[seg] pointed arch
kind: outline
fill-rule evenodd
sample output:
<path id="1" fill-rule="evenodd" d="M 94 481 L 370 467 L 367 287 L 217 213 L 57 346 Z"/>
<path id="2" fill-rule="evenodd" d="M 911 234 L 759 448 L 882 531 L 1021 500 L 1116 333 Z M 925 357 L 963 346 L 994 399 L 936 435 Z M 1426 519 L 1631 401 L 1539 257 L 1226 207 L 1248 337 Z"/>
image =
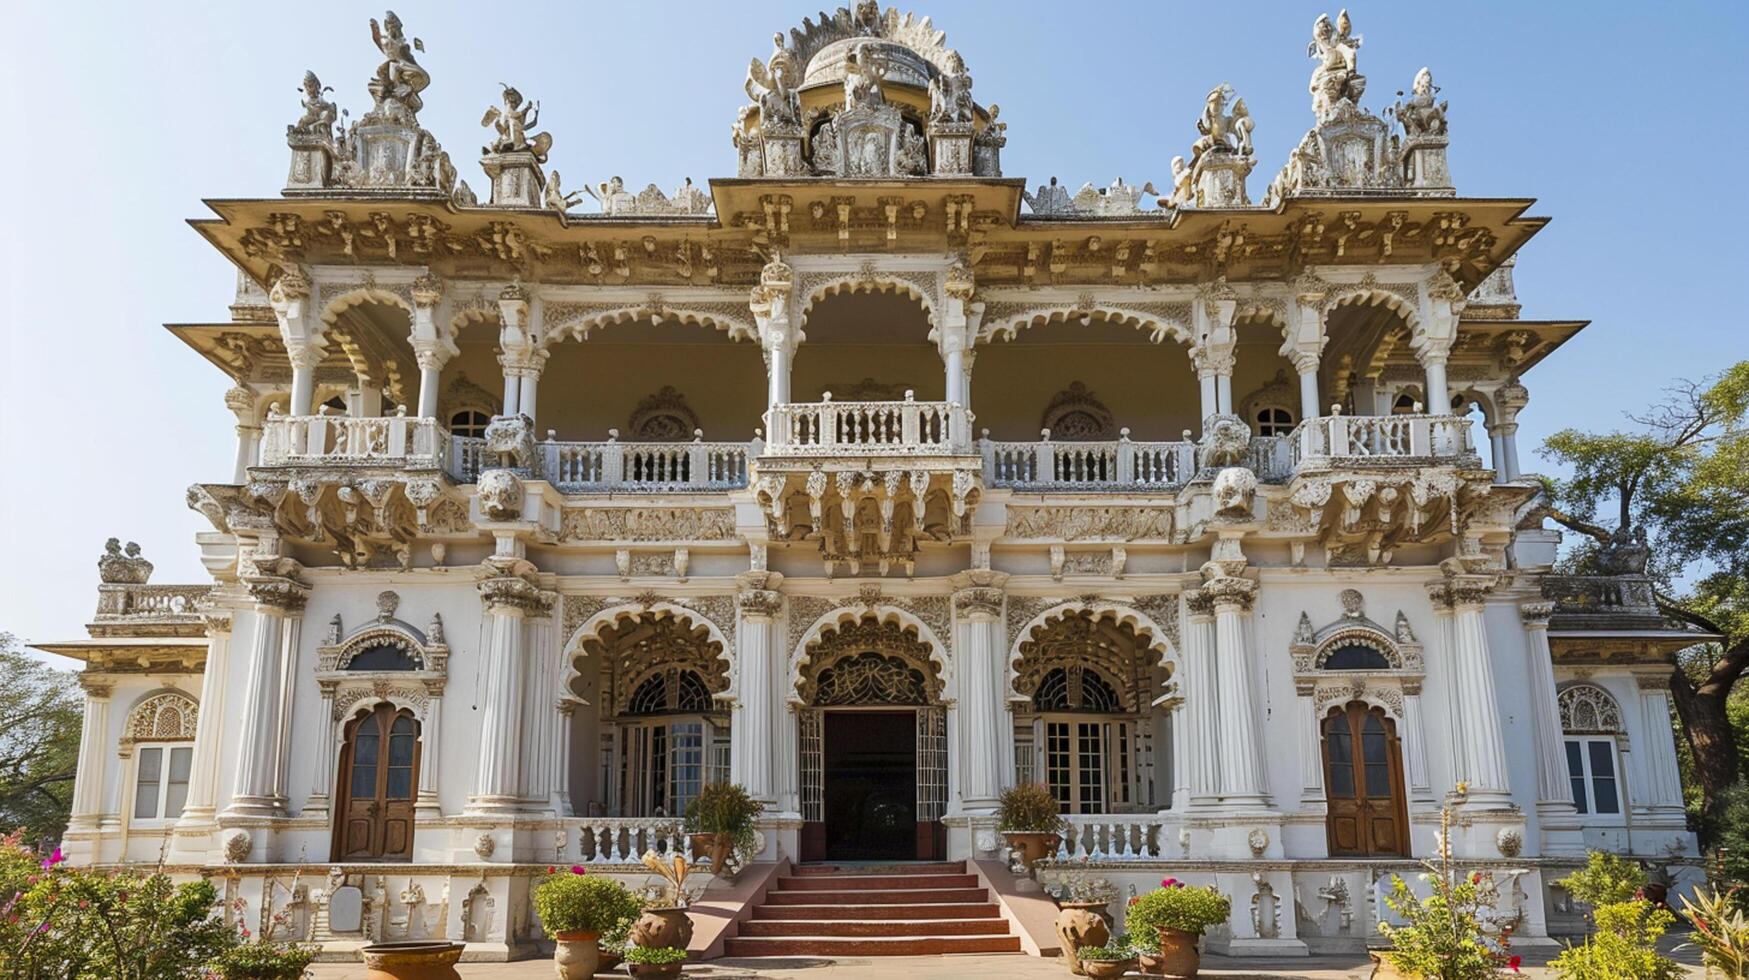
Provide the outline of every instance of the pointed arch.
<path id="1" fill-rule="evenodd" d="M 815 650 L 831 631 L 872 619 L 878 624 L 895 626 L 927 647 L 929 660 L 935 669 L 941 704 L 952 704 L 952 673 L 946 647 L 929 626 L 909 611 L 889 605 L 839 607 L 818 617 L 803 633 L 801 638 L 791 652 L 787 689 L 789 701 L 798 704 L 806 703 L 802 693 L 807 680 L 806 669 L 812 662 Z"/>

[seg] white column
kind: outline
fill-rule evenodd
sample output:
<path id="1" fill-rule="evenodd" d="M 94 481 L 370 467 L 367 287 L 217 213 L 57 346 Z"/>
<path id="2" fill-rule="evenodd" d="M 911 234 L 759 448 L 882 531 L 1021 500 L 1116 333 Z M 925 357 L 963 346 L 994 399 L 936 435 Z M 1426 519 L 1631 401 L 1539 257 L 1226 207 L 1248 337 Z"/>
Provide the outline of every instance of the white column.
<path id="1" fill-rule="evenodd" d="M 105 763 L 111 752 L 108 735 L 108 721 L 112 686 L 110 678 L 81 674 L 79 679 L 85 698 L 78 763 L 69 829 L 95 830 L 101 816 L 103 795 L 106 779 Z"/>
<path id="2" fill-rule="evenodd" d="M 976 356 L 975 350 L 967 350 L 964 354 L 961 387 L 962 404 L 969 410 L 972 406 L 972 381 Z"/>
<path id="3" fill-rule="evenodd" d="M 1538 811 L 1549 815 L 1572 817 L 1575 812 L 1564 752 L 1564 738 L 1559 718 L 1558 699 L 1547 632 L 1553 602 L 1529 602 L 1519 606 L 1526 635 L 1529 661 L 1527 667 L 1538 776 Z"/>
<path id="4" fill-rule="evenodd" d="M 295 416 L 313 414 L 314 373 L 325 352 L 324 333 L 326 326 L 310 308 L 311 282 L 301 271 L 294 267 L 285 271 L 272 287 L 269 296 L 293 370 L 291 398 L 288 413 Z"/>
<path id="5" fill-rule="evenodd" d="M 558 713 L 557 677 L 554 667 L 555 656 L 554 627 L 549 608 L 547 615 L 531 614 L 527 619 L 526 690 L 521 699 L 528 709 L 524 716 L 522 749 L 524 797 L 540 808 L 550 808 L 553 802 L 554 770 Z"/>
<path id="6" fill-rule="evenodd" d="M 1003 595 L 1001 588 L 975 587 L 962 589 L 953 594 L 956 618 L 955 652 L 959 687 L 957 727 L 961 735 L 959 780 L 961 797 L 965 810 L 994 811 L 1003 786 L 1002 770 L 1013 762 L 1002 758 L 1002 725 L 1012 726 L 999 680 L 1005 672 L 1002 653 L 1004 634 L 1002 621 Z"/>
<path id="7" fill-rule="evenodd" d="M 1657 675 L 1635 673 L 1635 680 L 1639 695 L 1641 744 L 1633 746 L 1645 773 L 1643 798 L 1634 802 L 1654 811 L 1661 811 L 1674 818 L 1681 818 L 1685 808 L 1670 713 L 1667 672 Z"/>
<path id="8" fill-rule="evenodd" d="M 308 347 L 291 348 L 288 353 L 293 369 L 292 388 L 288 413 L 294 416 L 306 416 L 314 413 L 314 372 L 323 357 L 321 351 Z"/>
<path id="9" fill-rule="evenodd" d="M 415 807 L 416 817 L 436 819 L 442 816 L 439 794 L 440 776 L 444 763 L 440 739 L 443 708 L 443 688 L 440 683 L 431 690 L 420 732 L 420 760 Z"/>
<path id="10" fill-rule="evenodd" d="M 965 373 L 963 349 L 956 346 L 948 349 L 944 352 L 945 368 L 945 397 L 948 402 L 965 405 L 963 385 Z"/>
<path id="11" fill-rule="evenodd" d="M 1491 575 L 1454 574 L 1427 586 L 1434 601 L 1452 609 L 1452 643 L 1449 655 L 1458 709 L 1456 721 L 1461 739 L 1457 780 L 1466 784 L 1469 803 L 1502 809 L 1511 805 L 1510 788 L 1503 736 L 1503 721 L 1496 698 L 1496 690 L 1487 640 L 1483 601 L 1496 582 Z"/>
<path id="12" fill-rule="evenodd" d="M 782 609 L 782 594 L 771 588 L 748 588 L 737 595 L 736 647 L 740 654 L 737 689 L 731 721 L 731 780 L 746 787 L 751 796 L 773 809 L 778 804 L 774 775 L 774 723 L 777 706 L 773 704 L 776 636 L 776 621 Z"/>
<path id="13" fill-rule="evenodd" d="M 520 762 L 526 650 L 524 644 L 527 615 L 544 613 L 552 599 L 529 580 L 533 565 L 518 559 L 492 559 L 499 564 L 489 566 L 497 574 L 478 583 L 485 607 L 487 636 L 482 655 L 481 706 L 477 771 L 468 804 L 470 810 L 514 810 L 521 804 Z"/>
<path id="14" fill-rule="evenodd" d="M 1216 652 L 1215 622 L 1211 595 L 1199 589 L 1186 594 L 1186 618 L 1184 662 L 1188 691 L 1183 709 L 1186 765 L 1187 805 L 1199 807 L 1217 806 L 1220 789 L 1220 681 Z"/>
<path id="15" fill-rule="evenodd" d="M 554 807 L 561 817 L 575 815 L 570 792 L 572 730 L 574 715 L 578 702 L 566 692 L 557 706 L 558 718 L 558 751 L 556 765 L 556 779 L 554 791 Z"/>
<path id="16" fill-rule="evenodd" d="M 1189 768 L 1191 763 L 1188 747 L 1188 734 L 1187 701 L 1180 704 L 1168 714 L 1168 729 L 1171 745 L 1172 778 L 1170 808 L 1174 811 L 1184 811 L 1189 804 L 1191 793 Z"/>
<path id="17" fill-rule="evenodd" d="M 1491 449 L 1490 461 L 1495 471 L 1495 483 L 1499 484 L 1507 482 L 1511 479 L 1505 460 L 1504 437 L 1499 425 L 1486 425 L 1486 429 Z"/>
<path id="18" fill-rule="evenodd" d="M 1258 589 L 1257 583 L 1237 576 L 1222 575 L 1206 581 L 1202 589 L 1214 599 L 1216 653 L 1219 663 L 1220 753 L 1219 757 L 1221 796 L 1224 806 L 1267 806 L 1268 786 L 1259 739 L 1262 729 L 1256 706 L 1257 677 L 1248 643 L 1245 621 Z"/>
<path id="19" fill-rule="evenodd" d="M 1217 412 L 1218 400 L 1215 376 L 1212 370 L 1198 367 L 1199 396 L 1199 407 L 1200 417 L 1204 419 Z"/>
<path id="20" fill-rule="evenodd" d="M 1404 741 L 1409 789 L 1412 795 L 1419 796 L 1431 795 L 1431 780 L 1428 767 L 1426 738 L 1421 694 L 1419 686 L 1404 689 Z"/>
<path id="21" fill-rule="evenodd" d="M 234 460 L 233 477 L 233 484 L 241 485 L 247 482 L 247 468 L 255 464 L 256 450 L 261 431 L 259 426 L 237 425 L 235 429 L 237 440 L 237 446 Z"/>
<path id="22" fill-rule="evenodd" d="M 1300 399 L 1300 417 L 1301 421 L 1317 418 L 1321 416 L 1318 376 L 1320 357 L 1316 350 L 1291 349 L 1288 353 L 1299 379 Z"/>
<path id="23" fill-rule="evenodd" d="M 333 789 L 338 782 L 337 757 L 339 738 L 339 720 L 334 717 L 336 692 L 331 682 L 321 683 L 321 708 L 317 728 L 308 743 L 313 750 L 313 766 L 311 791 L 300 816 L 325 817 L 331 809 Z"/>
<path id="24" fill-rule="evenodd" d="M 1296 689 L 1296 708 L 1298 720 L 1301 772 L 1301 801 L 1310 804 L 1322 804 L 1325 799 L 1323 779 L 1324 771 L 1322 752 L 1322 726 L 1316 710 L 1313 688 L 1309 684 Z"/>
<path id="25" fill-rule="evenodd" d="M 381 387 L 372 379 L 361 379 L 361 386 L 359 392 L 359 417 L 370 418 L 382 417 L 383 393 Z"/>
<path id="26" fill-rule="evenodd" d="M 1505 480 L 1517 480 L 1521 474 L 1516 439 L 1516 433 L 1519 425 L 1515 422 L 1504 422 L 1497 426 L 1500 435 L 1500 442 L 1505 465 Z"/>
<path id="27" fill-rule="evenodd" d="M 418 352 L 416 357 L 420 372 L 420 384 L 416 414 L 419 418 L 436 418 L 439 407 L 440 384 L 442 361 L 435 352 Z"/>
<path id="28" fill-rule="evenodd" d="M 444 296 L 444 282 L 428 272 L 414 279 L 411 292 L 414 306 L 409 340 L 421 375 L 415 417 L 434 418 L 437 414 L 441 370 L 448 357 L 455 353 L 455 347 L 449 331 L 440 326 L 439 306 Z"/>
<path id="29" fill-rule="evenodd" d="M 248 659 L 248 671 L 243 702 L 240 706 L 239 755 L 231 798 L 224 812 L 230 816 L 284 816 L 282 718 L 288 693 L 282 689 L 287 679 L 286 620 L 301 613 L 310 590 L 295 578 L 295 563 L 283 558 L 257 558 L 258 573 L 245 580 L 255 600 L 254 631 Z M 288 569 L 284 574 L 273 574 L 276 567 Z"/>
<path id="30" fill-rule="evenodd" d="M 518 389 L 519 411 L 531 419 L 537 419 L 538 391 L 538 384 L 541 373 L 543 358 L 537 358 L 528 367 L 524 368 Z"/>
<path id="31" fill-rule="evenodd" d="M 1225 371 L 1216 375 L 1217 410 L 1221 414 L 1232 414 L 1233 410 L 1232 385 L 1232 361 L 1229 355 Z"/>
<path id="32" fill-rule="evenodd" d="M 503 396 L 502 415 L 509 416 L 517 414 L 520 409 L 520 392 L 519 388 L 520 378 L 510 367 L 505 367 L 502 374 L 504 391 Z"/>
<path id="33" fill-rule="evenodd" d="M 191 828 L 211 823 L 215 814 L 224 723 L 227 719 L 226 698 L 231 630 L 231 612 L 227 608 L 204 611 L 208 637 L 208 649 L 203 672 L 195 743 L 193 747 L 187 798 L 179 824 Z"/>
<path id="34" fill-rule="evenodd" d="M 1426 412 L 1435 415 L 1450 415 L 1452 410 L 1446 370 L 1447 353 L 1438 351 L 1424 351 L 1421 358 L 1426 373 Z"/>

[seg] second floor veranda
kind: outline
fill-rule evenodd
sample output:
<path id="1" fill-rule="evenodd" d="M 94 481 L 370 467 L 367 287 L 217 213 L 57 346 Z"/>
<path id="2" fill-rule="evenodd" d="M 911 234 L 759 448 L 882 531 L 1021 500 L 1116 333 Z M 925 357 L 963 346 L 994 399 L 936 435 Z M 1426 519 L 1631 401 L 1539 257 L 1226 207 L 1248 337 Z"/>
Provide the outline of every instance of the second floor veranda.
<path id="1" fill-rule="evenodd" d="M 618 319 L 550 338 L 532 367 L 507 367 L 491 323 L 461 330 L 455 354 L 399 386 L 318 374 L 306 399 L 315 411 L 288 413 L 298 391 L 267 392 L 240 430 L 238 481 L 247 467 L 380 466 L 440 470 L 464 484 L 501 459 L 488 445 L 487 430 L 495 418 L 527 417 L 537 435 L 525 468 L 565 492 L 687 492 L 744 488 L 761 461 L 933 457 L 979 458 L 986 486 L 1033 491 L 1148 491 L 1181 487 L 1199 472 L 1197 441 L 1209 415 L 1234 415 L 1252 430 L 1247 464 L 1265 481 L 1282 481 L 1306 466 L 1480 465 L 1467 413 L 1482 408 L 1493 444 L 1490 459 L 1503 480 L 1517 475 L 1508 429 L 1483 392 L 1458 389 L 1446 413 L 1423 404 L 1430 378 L 1402 346 L 1362 350 L 1376 366 L 1366 376 L 1349 368 L 1354 356 L 1307 364 L 1283 356 L 1281 327 L 1261 313 L 1236 325 L 1229 357 L 1212 361 L 1172 336 L 1099 312 L 1026 324 L 950 357 L 929 339 L 929 321 L 910 298 L 889 292 L 825 296 L 811 308 L 805 340 L 779 358 L 734 330 L 678 318 Z M 1382 333 L 1391 311 L 1363 306 L 1334 321 L 1336 351 Z M 365 306 L 350 312 L 355 335 L 400 312 Z"/>

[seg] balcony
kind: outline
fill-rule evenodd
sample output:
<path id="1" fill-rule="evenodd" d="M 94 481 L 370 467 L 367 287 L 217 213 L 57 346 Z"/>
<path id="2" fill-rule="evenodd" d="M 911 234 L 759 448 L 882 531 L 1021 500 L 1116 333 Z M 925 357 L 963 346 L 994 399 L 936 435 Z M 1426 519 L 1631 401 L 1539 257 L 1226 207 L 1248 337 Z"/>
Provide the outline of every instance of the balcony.
<path id="1" fill-rule="evenodd" d="M 396 416 L 355 418 L 344 416 L 317 415 L 313 416 L 270 416 L 263 424 L 260 464 L 265 467 L 307 466 L 380 466 L 401 469 L 445 469 L 450 449 L 449 435 L 434 419 Z"/>
<path id="2" fill-rule="evenodd" d="M 1308 468 L 1365 468 L 1377 466 L 1423 465 L 1436 462 L 1480 467 L 1480 460 L 1471 441 L 1469 418 L 1450 415 L 1407 414 L 1384 416 L 1328 416 L 1305 420 L 1288 436 L 1287 465 L 1293 473 Z"/>
<path id="3" fill-rule="evenodd" d="M 975 454 L 970 427 L 975 416 L 961 405 L 947 402 L 917 402 L 908 393 L 904 401 L 788 403 L 774 406 L 765 414 L 770 440 L 763 455 L 774 457 L 895 456 L 969 456 Z"/>

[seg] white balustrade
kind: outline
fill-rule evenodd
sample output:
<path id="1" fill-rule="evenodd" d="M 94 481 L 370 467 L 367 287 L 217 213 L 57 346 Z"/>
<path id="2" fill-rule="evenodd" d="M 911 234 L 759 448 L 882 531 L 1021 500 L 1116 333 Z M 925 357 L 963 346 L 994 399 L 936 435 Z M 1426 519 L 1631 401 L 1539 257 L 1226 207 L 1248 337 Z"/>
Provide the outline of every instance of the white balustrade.
<path id="1" fill-rule="evenodd" d="M 102 620 L 136 617 L 196 616 L 199 602 L 212 592 L 212 587 L 199 585 L 107 583 L 99 586 L 99 602 L 96 618 Z"/>
<path id="2" fill-rule="evenodd" d="M 1063 816 L 1064 828 L 1055 858 L 1059 862 L 1076 861 L 1109 862 L 1157 860 L 1161 858 L 1166 821 L 1157 815 L 1145 814 L 1081 814 Z"/>
<path id="3" fill-rule="evenodd" d="M 1305 420 L 1289 435 L 1291 465 L 1296 469 L 1308 459 L 1377 459 L 1381 460 L 1450 459 L 1475 456 L 1468 417 L 1449 415 L 1406 414 L 1386 416 L 1328 416 Z"/>
<path id="4" fill-rule="evenodd" d="M 566 492 L 605 490 L 661 491 L 720 490 L 745 487 L 748 482 L 748 460 L 758 454 L 760 442 L 705 442 L 627 443 L 612 439 L 602 442 L 564 442 L 550 439 L 537 444 L 541 477 Z M 458 464 L 452 474 L 461 482 L 474 482 L 483 464 L 484 439 L 456 436 L 451 457 Z"/>
<path id="5" fill-rule="evenodd" d="M 399 416 L 357 418 L 337 415 L 271 416 L 263 424 L 261 459 L 262 466 L 305 465 L 391 465 L 406 468 L 440 468 L 449 450 L 449 435 L 434 419 Z"/>
<path id="6" fill-rule="evenodd" d="M 983 458 L 986 479 L 992 486 L 1031 489 L 1092 489 L 1163 488 L 1181 485 L 1196 473 L 1195 445 L 1188 442 L 1133 442 L 1125 435 L 1118 441 L 1080 442 L 1052 442 L 1047 438 L 1038 442 L 1002 442 L 989 440 L 987 430 L 977 446 Z"/>
<path id="7" fill-rule="evenodd" d="M 825 456 L 845 454 L 942 455 L 972 454 L 970 430 L 973 414 L 954 402 L 916 402 L 909 391 L 905 400 L 885 402 L 833 402 L 829 395 L 819 403 L 782 403 L 774 406 L 765 414 L 770 440 L 765 453 L 780 456 Z"/>
<path id="8" fill-rule="evenodd" d="M 659 853 L 683 852 L 692 858 L 682 820 L 674 817 L 581 817 L 562 820 L 567 839 L 566 854 L 574 842 L 579 863 L 591 865 L 639 865 L 644 853 L 654 850 Z"/>

